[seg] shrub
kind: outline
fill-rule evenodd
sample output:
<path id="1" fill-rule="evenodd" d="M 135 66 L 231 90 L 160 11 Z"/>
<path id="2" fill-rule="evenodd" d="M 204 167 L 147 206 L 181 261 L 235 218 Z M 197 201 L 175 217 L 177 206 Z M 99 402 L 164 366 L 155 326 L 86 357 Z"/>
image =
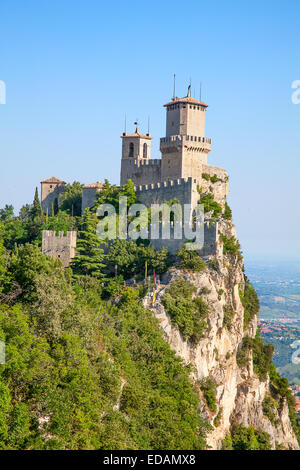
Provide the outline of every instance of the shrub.
<path id="1" fill-rule="evenodd" d="M 216 389 L 216 385 L 214 381 L 211 378 L 207 377 L 200 382 L 200 387 L 203 393 L 206 403 L 208 407 L 212 412 L 216 412 L 217 408 L 216 394 L 215 393 Z"/>
<path id="2" fill-rule="evenodd" d="M 214 270 L 217 271 L 218 269 L 218 264 L 216 259 L 211 259 L 209 262 L 210 267 Z"/>
<path id="3" fill-rule="evenodd" d="M 246 276 L 244 276 L 245 280 L 245 286 L 244 291 L 239 291 L 239 293 L 244 310 L 244 329 L 247 329 L 250 321 L 258 314 L 259 310 L 259 302 L 258 297 L 255 290 L 250 282 Z"/>
<path id="4" fill-rule="evenodd" d="M 207 173 L 202 173 L 202 178 L 206 180 L 207 181 L 211 180 L 210 179 L 210 175 Z"/>
<path id="5" fill-rule="evenodd" d="M 240 424 L 233 426 L 231 430 L 232 444 L 234 450 L 271 450 L 270 435 L 265 432 L 260 430 L 256 430 L 253 426 L 246 427 Z"/>
<path id="6" fill-rule="evenodd" d="M 214 183 L 218 182 L 219 180 L 219 179 L 215 173 L 210 179 L 211 182 Z"/>
<path id="7" fill-rule="evenodd" d="M 203 204 L 205 213 L 212 211 L 213 211 L 212 217 L 216 219 L 219 217 L 222 212 L 222 208 L 220 204 L 219 204 L 215 201 L 213 195 L 210 193 L 208 193 L 202 196 L 201 197 L 199 203 Z"/>
<path id="8" fill-rule="evenodd" d="M 171 317 L 171 321 L 179 328 L 185 340 L 189 340 L 196 344 L 203 336 L 203 334 L 207 326 L 206 320 L 209 310 L 208 306 L 201 297 L 192 298 L 196 289 L 191 283 L 181 278 L 176 278 L 166 290 L 165 294 L 162 298 L 162 302 L 167 312 Z"/>
<path id="9" fill-rule="evenodd" d="M 276 423 L 276 415 L 275 411 L 278 407 L 278 403 L 269 395 L 266 395 L 262 403 L 262 410 L 265 416 L 267 416 L 272 424 L 275 425 Z"/>
<path id="10" fill-rule="evenodd" d="M 223 214 L 223 218 L 227 220 L 231 220 L 232 218 L 232 212 L 228 204 L 227 203 L 226 201 L 225 204 L 225 209 Z"/>
<path id="11" fill-rule="evenodd" d="M 227 433 L 225 437 L 222 442 L 222 450 L 233 450 L 231 434 Z"/>
<path id="12" fill-rule="evenodd" d="M 223 412 L 223 408 L 221 406 L 219 410 L 219 411 L 215 418 L 214 419 L 214 426 L 217 427 L 220 425 L 221 420 Z"/>
<path id="13" fill-rule="evenodd" d="M 201 271 L 206 269 L 206 264 L 197 253 L 196 251 L 192 250 L 188 250 L 184 247 L 183 247 L 177 252 L 177 256 L 180 258 L 179 267 L 182 269 L 189 269 L 193 271 Z"/>
<path id="14" fill-rule="evenodd" d="M 230 330 L 232 326 L 232 320 L 235 314 L 235 313 L 231 308 L 230 306 L 226 305 L 223 309 L 224 313 L 223 322 L 223 326 L 228 328 L 228 330 Z"/>
<path id="15" fill-rule="evenodd" d="M 224 254 L 228 254 L 236 256 L 238 256 L 238 258 L 241 258 L 240 245 L 239 241 L 233 236 L 229 238 L 225 235 L 221 233 L 220 234 L 220 239 L 223 243 L 223 252 Z"/>
<path id="16" fill-rule="evenodd" d="M 236 357 L 238 366 L 241 368 L 248 366 L 250 358 L 249 355 L 252 348 L 252 340 L 249 336 L 245 336 L 247 337 L 244 337 L 240 346 L 237 352 L 237 353 Z"/>
<path id="17" fill-rule="evenodd" d="M 273 345 L 269 344 L 264 344 L 262 338 L 257 334 L 255 338 L 247 336 L 243 338 L 242 344 L 237 354 L 237 362 L 240 367 L 246 367 L 249 363 L 249 353 L 251 349 L 253 352 L 253 367 L 254 371 L 259 377 L 261 381 L 266 380 L 268 371 L 270 370 L 272 363 L 272 358 L 274 350 Z"/>

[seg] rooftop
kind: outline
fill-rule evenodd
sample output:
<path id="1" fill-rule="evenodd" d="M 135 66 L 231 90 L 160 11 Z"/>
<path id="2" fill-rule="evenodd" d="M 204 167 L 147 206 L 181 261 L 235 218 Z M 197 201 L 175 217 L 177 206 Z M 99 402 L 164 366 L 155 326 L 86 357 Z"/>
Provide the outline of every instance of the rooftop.
<path id="1" fill-rule="evenodd" d="M 169 102 L 164 105 L 165 107 L 170 106 L 174 104 L 181 103 L 186 103 L 204 107 L 208 107 L 208 105 L 203 102 L 192 97 L 191 96 L 191 85 L 189 85 L 188 90 L 187 96 L 182 98 L 174 97 L 176 96 L 173 97 L 171 102 Z"/>
<path id="2" fill-rule="evenodd" d="M 43 183 L 61 183 L 66 184 L 66 182 L 59 179 L 53 176 L 49 178 L 42 181 L 40 182 Z"/>
<path id="3" fill-rule="evenodd" d="M 136 128 L 135 132 L 130 134 L 128 134 L 124 132 L 121 138 L 128 138 L 139 137 L 145 139 L 147 139 L 151 140 L 152 138 L 150 134 L 143 134 L 138 131 L 138 128 Z"/>
<path id="4" fill-rule="evenodd" d="M 173 96 L 172 101 L 165 104 L 164 105 L 165 107 L 170 106 L 174 104 L 182 103 L 186 103 L 200 106 L 208 108 L 207 107 L 209 106 L 203 102 L 196 99 L 190 96 L 187 96 L 182 98 L 174 97 Z"/>
<path id="5" fill-rule="evenodd" d="M 84 189 L 93 188 L 102 189 L 103 185 L 104 184 L 100 182 L 96 182 L 88 185 L 84 185 L 83 187 Z"/>

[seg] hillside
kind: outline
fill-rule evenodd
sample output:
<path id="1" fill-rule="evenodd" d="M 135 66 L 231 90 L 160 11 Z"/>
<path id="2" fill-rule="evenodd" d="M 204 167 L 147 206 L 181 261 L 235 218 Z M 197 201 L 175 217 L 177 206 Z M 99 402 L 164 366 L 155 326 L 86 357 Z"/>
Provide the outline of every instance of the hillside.
<path id="1" fill-rule="evenodd" d="M 9 205 L 0 212 L 0 338 L 6 344 L 6 363 L 0 366 L 0 423 L 1 445 L 3 449 L 249 449 L 298 449 L 299 429 L 293 401 L 287 380 L 280 377 L 272 363 L 273 347 L 264 344 L 257 332 L 258 299 L 254 290 L 244 273 L 243 260 L 228 206 L 224 201 L 209 199 L 205 212 L 207 221 L 218 218 L 219 238 L 216 256 L 201 258 L 197 253 L 181 249 L 176 257 L 170 257 L 166 249 L 156 251 L 145 243 L 117 240 L 104 252 L 95 232 L 97 219 L 93 211 L 87 211 L 81 216 L 72 217 L 67 196 L 62 207 L 58 208 L 49 216 L 43 214 L 36 194 L 33 205 L 22 208 L 19 217 L 15 217 Z M 77 254 L 70 267 L 64 270 L 61 262 L 41 254 L 41 231 L 46 228 L 53 230 L 78 230 Z M 108 185 L 98 200 L 116 203 L 118 190 L 134 198 L 130 185 L 119 189 Z M 145 281 L 145 265 L 150 279 Z"/>

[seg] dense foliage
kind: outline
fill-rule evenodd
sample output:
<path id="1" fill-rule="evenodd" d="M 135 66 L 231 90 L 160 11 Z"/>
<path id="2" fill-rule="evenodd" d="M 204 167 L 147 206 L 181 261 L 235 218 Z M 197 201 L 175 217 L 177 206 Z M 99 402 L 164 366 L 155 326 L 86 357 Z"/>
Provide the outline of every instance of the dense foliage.
<path id="1" fill-rule="evenodd" d="M 63 271 L 60 262 L 42 255 L 38 247 L 28 244 L 14 251 L 10 256 L 1 281 L 1 288 L 7 296 L 17 283 L 20 288 L 18 296 L 12 303 L 0 305 L 0 339 L 6 343 L 6 364 L 0 366 L 0 425 L 1 445 L 3 449 L 198 449 L 204 446 L 205 425 L 200 418 L 197 395 L 188 379 L 189 371 L 164 340 L 156 319 L 141 306 L 138 291 L 124 287 L 116 305 L 102 300 L 103 287 L 97 278 L 84 275 L 73 277 L 70 269 Z"/>
<path id="2" fill-rule="evenodd" d="M 179 268 L 184 269 L 186 269 L 194 271 L 201 271 L 206 269 L 207 267 L 205 262 L 199 255 L 196 251 L 192 250 L 188 250 L 184 247 L 183 247 L 177 252 L 177 256 L 179 259 Z"/>
<path id="3" fill-rule="evenodd" d="M 200 382 L 200 387 L 202 391 L 207 405 L 210 410 L 215 413 L 217 410 L 216 389 L 216 385 L 214 381 L 209 377 L 207 377 Z M 218 417 L 216 425 L 218 423 L 220 416 Z"/>
<path id="4" fill-rule="evenodd" d="M 247 329 L 250 321 L 258 314 L 259 310 L 259 302 L 257 294 L 255 290 L 250 282 L 246 276 L 244 276 L 245 280 L 245 286 L 243 291 L 240 290 L 239 293 L 244 310 L 244 329 Z"/>
<path id="5" fill-rule="evenodd" d="M 265 432 L 260 430 L 256 430 L 253 426 L 246 427 L 239 424 L 231 427 L 231 433 L 226 435 L 225 439 L 223 441 L 222 450 L 271 450 L 270 438 L 269 434 Z"/>
<path id="6" fill-rule="evenodd" d="M 215 201 L 213 196 L 210 192 L 206 194 L 202 195 L 199 202 L 201 204 L 203 204 L 205 213 L 213 211 L 212 212 L 212 217 L 216 219 L 220 216 L 222 212 L 222 208 L 220 204 Z"/>
<path id="7" fill-rule="evenodd" d="M 12 206 L 6 206 L 0 210 L 0 340 L 6 344 L 6 364 L 0 364 L 0 449 L 201 449 L 205 447 L 205 434 L 208 428 L 200 417 L 199 396 L 189 379 L 190 370 L 172 351 L 164 339 L 158 322 L 151 313 L 143 308 L 141 300 L 147 289 L 144 285 L 134 289 L 125 286 L 124 279 L 164 273 L 171 264 L 167 249 L 156 251 L 140 241 L 115 240 L 104 253 L 102 242 L 96 236 L 95 229 L 97 222 L 96 211 L 98 204 L 110 202 L 119 211 L 119 196 L 126 196 L 128 205 L 137 201 L 132 182 L 119 188 L 106 182 L 93 210 L 80 215 L 80 184 L 75 182 L 52 208 L 50 214 L 43 214 L 36 190 L 32 204 L 21 207 L 19 216 L 15 216 Z M 185 279 L 176 278 L 166 290 L 162 301 L 167 312 L 186 340 L 196 344 L 205 334 L 209 307 L 196 292 L 195 287 Z M 286 379 L 280 377 L 272 363 L 273 349 L 257 338 L 244 337 L 237 359 L 241 368 L 249 363 L 250 349 L 253 354 L 254 370 L 263 381 L 269 373 L 273 393 L 263 403 L 264 412 L 272 422 L 281 400 L 287 399 L 292 427 L 300 437 L 293 398 Z M 59 231 L 78 230 L 78 252 L 69 269 L 62 270 L 62 263 L 40 253 L 41 234 L 44 229 Z M 260 431 L 241 427 L 233 429 L 224 441 L 223 447 L 237 449 L 268 449 L 268 436 Z M 258 311 L 258 300 L 247 278 L 244 291 L 240 293 L 245 312 L 245 326 Z M 178 254 L 180 268 L 198 271 L 206 269 L 206 265 L 197 254 L 183 249 Z M 210 412 L 217 412 L 216 385 L 209 378 L 199 384 Z M 213 217 L 219 217 L 222 209 L 213 199 L 204 197 L 205 211 L 213 211 Z M 227 253 L 239 254 L 239 246 L 235 240 L 227 239 L 224 244 Z M 224 325 L 230 330 L 234 311 L 224 306 Z M 214 419 L 215 426 L 219 425 L 223 413 L 221 409 Z"/>
<path id="8" fill-rule="evenodd" d="M 206 302 L 200 296 L 193 298 L 196 289 L 190 282 L 181 278 L 176 278 L 166 290 L 162 298 L 162 302 L 167 312 L 171 317 L 172 323 L 176 325 L 183 335 L 184 339 L 189 340 L 194 343 L 198 343 L 203 336 L 204 332 L 207 327 L 206 319 L 209 312 L 209 308 Z"/>
<path id="9" fill-rule="evenodd" d="M 221 233 L 220 234 L 220 239 L 223 243 L 223 253 L 231 255 L 236 256 L 240 259 L 241 259 L 240 244 L 238 240 L 233 236 L 229 237 Z"/>
<path id="10" fill-rule="evenodd" d="M 147 272 L 149 275 L 154 273 L 161 274 L 168 270 L 171 264 L 169 254 L 167 249 L 163 248 L 159 251 L 154 250 L 153 248 L 142 243 L 139 244 L 131 241 L 117 239 L 110 245 L 108 254 L 105 261 L 108 272 L 112 273 L 117 265 L 117 271 L 126 279 L 131 278 L 135 276 L 144 278 L 147 264 Z"/>

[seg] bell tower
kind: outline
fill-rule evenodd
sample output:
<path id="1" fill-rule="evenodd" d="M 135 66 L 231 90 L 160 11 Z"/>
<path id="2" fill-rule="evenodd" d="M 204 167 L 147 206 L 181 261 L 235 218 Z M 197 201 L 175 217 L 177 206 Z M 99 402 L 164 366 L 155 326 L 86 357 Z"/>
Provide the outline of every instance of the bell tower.
<path id="1" fill-rule="evenodd" d="M 129 178 L 135 181 L 135 175 L 136 167 L 142 164 L 149 162 L 151 155 L 151 142 L 152 138 L 149 133 L 145 134 L 141 134 L 136 126 L 135 132 L 130 134 L 124 132 L 122 136 L 122 150 L 121 173 L 121 185 L 126 184 Z"/>
<path id="2" fill-rule="evenodd" d="M 164 105 L 166 109 L 166 137 L 160 139 L 160 149 L 162 153 L 162 180 L 192 177 L 197 180 L 202 180 L 202 165 L 207 163 L 207 157 L 211 149 L 211 139 L 205 137 L 205 116 L 208 105 L 192 97 L 189 85 L 187 96 L 182 98 L 173 97 L 172 101 Z"/>

